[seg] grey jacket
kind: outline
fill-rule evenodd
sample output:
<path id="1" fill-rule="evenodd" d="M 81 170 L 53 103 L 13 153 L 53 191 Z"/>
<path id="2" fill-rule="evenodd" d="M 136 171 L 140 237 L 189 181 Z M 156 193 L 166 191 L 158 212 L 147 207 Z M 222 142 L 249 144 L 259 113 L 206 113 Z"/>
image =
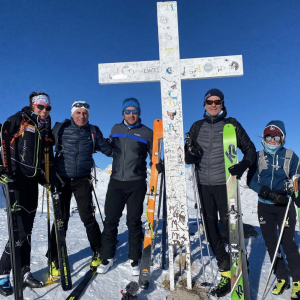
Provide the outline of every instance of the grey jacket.
<path id="1" fill-rule="evenodd" d="M 122 122 L 113 126 L 110 137 L 113 148 L 113 155 L 112 172 L 111 177 L 120 181 L 132 181 L 142 179 L 147 177 L 147 162 L 146 164 L 147 153 L 149 153 L 151 159 L 152 151 L 153 130 L 141 124 L 138 127 L 130 129 Z"/>
<path id="2" fill-rule="evenodd" d="M 188 164 L 195 163 L 198 183 L 205 185 L 221 185 L 226 184 L 225 175 L 225 167 L 223 145 L 223 128 L 226 123 L 230 123 L 235 126 L 237 137 L 237 145 L 244 155 L 243 160 L 247 162 L 248 166 L 252 165 L 256 158 L 256 149 L 246 132 L 239 122 L 233 118 L 226 119 L 227 112 L 225 106 L 222 115 L 215 117 L 211 117 L 204 113 L 204 120 L 198 121 L 193 124 L 188 135 L 195 138 L 202 149 L 201 156 L 197 158 L 197 162 L 189 160 L 189 154 L 186 152 L 186 163 Z M 198 134 L 195 132 L 198 125 L 201 121 L 201 126 Z"/>

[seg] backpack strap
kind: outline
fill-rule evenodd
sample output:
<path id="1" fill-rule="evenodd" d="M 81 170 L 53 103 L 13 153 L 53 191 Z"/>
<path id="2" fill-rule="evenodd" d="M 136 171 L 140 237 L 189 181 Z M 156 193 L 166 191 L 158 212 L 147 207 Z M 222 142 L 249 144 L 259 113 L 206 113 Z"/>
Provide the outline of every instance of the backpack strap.
<path id="1" fill-rule="evenodd" d="M 290 174 L 289 176 L 290 170 L 290 165 L 291 159 L 293 155 L 294 152 L 291 150 L 287 149 L 286 151 L 284 164 L 283 168 L 285 172 L 288 179 L 290 179 Z"/>
<path id="2" fill-rule="evenodd" d="M 96 149 L 95 151 L 96 147 L 95 145 L 96 135 L 96 130 L 94 125 L 90 124 L 89 123 L 92 137 L 93 147 L 93 153 L 96 153 Z"/>
<path id="3" fill-rule="evenodd" d="M 70 120 L 69 119 L 65 119 L 64 121 L 60 123 L 58 122 L 55 124 L 52 130 L 52 134 L 54 141 L 55 148 L 55 152 L 57 152 L 59 156 L 60 154 L 60 153 L 62 150 L 63 149 L 59 150 L 58 137 L 59 132 L 63 124 L 68 123 L 66 122 L 70 122 Z"/>
<path id="4" fill-rule="evenodd" d="M 263 169 L 266 169 L 267 167 L 268 166 L 266 161 L 264 157 L 264 150 L 260 150 L 259 152 L 258 165 L 258 182 L 260 182 L 260 175 Z"/>

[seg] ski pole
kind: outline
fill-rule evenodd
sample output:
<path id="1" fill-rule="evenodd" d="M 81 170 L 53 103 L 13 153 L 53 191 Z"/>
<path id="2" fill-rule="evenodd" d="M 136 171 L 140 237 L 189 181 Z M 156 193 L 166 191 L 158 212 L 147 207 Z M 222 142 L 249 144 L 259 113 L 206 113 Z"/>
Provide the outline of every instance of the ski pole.
<path id="1" fill-rule="evenodd" d="M 45 189 L 43 186 L 43 190 L 42 203 L 42 215 L 43 213 L 44 199 L 45 193 Z"/>
<path id="2" fill-rule="evenodd" d="M 151 265 L 153 265 L 153 261 L 154 251 L 156 237 L 160 214 L 161 204 L 163 188 L 164 176 L 164 172 L 162 172 L 161 175 L 160 187 L 159 196 L 159 202 L 157 216 L 155 224 L 154 232 L 153 235 L 152 240 L 151 257 L 152 262 Z"/>
<path id="3" fill-rule="evenodd" d="M 274 255 L 271 266 L 267 280 L 267 282 L 261 300 L 263 300 L 269 283 L 271 277 L 272 271 L 276 261 L 277 257 L 277 253 L 281 242 L 281 237 L 282 239 L 283 232 L 285 228 L 285 224 L 289 210 L 290 205 L 292 201 L 292 199 L 293 198 L 289 197 L 289 200 L 285 214 L 282 224 L 279 237 L 276 248 L 274 254 Z"/>
<path id="4" fill-rule="evenodd" d="M 98 208 L 102 222 L 102 223 L 104 227 L 104 223 L 102 215 L 98 201 L 95 191 L 93 184 L 92 187 L 94 195 Z"/>
<path id="5" fill-rule="evenodd" d="M 201 285 L 207 286 L 210 283 L 206 282 L 206 275 L 204 262 L 203 257 L 202 243 L 200 229 L 200 225 L 199 221 L 197 199 L 196 181 L 194 168 L 192 166 L 192 174 L 194 190 L 195 206 L 195 207 L 197 210 L 197 222 L 198 232 L 200 248 L 201 256 L 202 272 L 203 272 L 205 283 L 204 281 Z"/>
<path id="6" fill-rule="evenodd" d="M 206 244 L 208 254 L 210 263 L 211 270 L 211 274 L 213 282 L 213 284 L 215 284 L 214 275 L 212 264 L 212 262 L 209 248 L 209 244 L 207 236 L 206 226 L 204 217 L 203 212 L 203 210 L 201 202 L 200 191 L 197 183 L 196 188 L 197 186 L 197 192 L 199 193 L 196 193 L 197 199 L 198 207 L 200 214 L 204 231 L 204 233 Z M 196 177 L 195 166 L 193 166 L 194 173 L 195 179 L 196 181 Z"/>
<path id="7" fill-rule="evenodd" d="M 51 242 L 50 223 L 50 207 L 49 203 L 50 199 L 49 192 L 49 177 L 50 179 L 49 172 L 49 151 L 48 142 L 46 142 L 46 146 L 44 149 L 45 169 L 45 173 L 47 184 L 46 188 L 47 204 L 47 219 L 48 239 L 48 267 L 49 277 L 47 281 L 46 280 L 46 284 L 49 284 L 53 282 L 52 278 L 52 274 L 51 255 Z"/>

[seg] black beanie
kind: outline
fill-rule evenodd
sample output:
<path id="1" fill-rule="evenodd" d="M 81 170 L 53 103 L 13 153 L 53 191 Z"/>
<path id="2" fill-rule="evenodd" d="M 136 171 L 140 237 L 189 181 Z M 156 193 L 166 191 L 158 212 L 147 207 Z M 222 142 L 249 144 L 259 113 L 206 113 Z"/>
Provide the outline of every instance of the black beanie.
<path id="1" fill-rule="evenodd" d="M 208 90 L 205 95 L 204 98 L 204 107 L 206 102 L 206 101 L 209 97 L 214 96 L 218 96 L 222 101 L 224 106 L 224 94 L 218 89 L 214 88 L 209 90 Z"/>

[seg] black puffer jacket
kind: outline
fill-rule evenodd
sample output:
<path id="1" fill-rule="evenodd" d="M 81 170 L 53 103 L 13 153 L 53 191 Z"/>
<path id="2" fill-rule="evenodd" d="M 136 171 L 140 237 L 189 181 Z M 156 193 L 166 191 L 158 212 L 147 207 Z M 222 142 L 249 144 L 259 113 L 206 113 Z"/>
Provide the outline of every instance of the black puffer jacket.
<path id="1" fill-rule="evenodd" d="M 230 123 L 233 124 L 236 130 L 237 138 L 237 145 L 241 150 L 244 155 L 243 161 L 246 161 L 248 166 L 251 166 L 254 162 L 256 158 L 256 149 L 246 132 L 239 122 L 233 118 L 226 118 L 227 114 L 226 108 L 224 106 L 223 112 L 220 116 L 212 117 L 204 113 L 204 120 L 199 120 L 192 125 L 188 134 L 194 142 L 196 141 L 202 149 L 201 154 L 199 157 L 192 156 L 186 148 L 186 155 L 185 160 L 187 164 L 195 163 L 195 165 L 197 172 L 198 183 L 205 185 L 218 185 L 225 184 L 225 169 L 223 145 L 223 128 L 226 123 Z"/>
<path id="2" fill-rule="evenodd" d="M 44 168 L 44 159 L 43 150 L 46 145 L 48 139 L 52 139 L 51 132 L 51 120 L 49 116 L 48 123 L 46 123 L 39 129 L 38 127 L 39 117 L 31 111 L 29 107 L 24 107 L 23 109 L 7 119 L 4 124 L 9 121 L 10 127 L 11 144 L 10 151 L 11 155 L 12 171 L 15 173 L 30 177 L 42 177 L 41 182 L 45 181 L 41 171 Z M 52 141 L 48 141 L 50 156 L 49 154 L 50 162 L 50 172 L 54 173 L 53 160 Z"/>
<path id="3" fill-rule="evenodd" d="M 59 151 L 56 152 L 55 159 L 55 165 L 58 175 L 69 178 L 81 178 L 89 175 L 93 166 L 93 144 L 92 135 L 89 123 L 82 127 L 76 125 L 72 118 L 69 122 L 64 122 L 58 133 L 58 141 L 55 142 Z M 112 148 L 109 142 L 104 138 L 102 133 L 97 126 L 94 126 L 96 130 L 96 136 L 94 137 L 95 145 L 95 150 L 100 151 L 108 156 L 112 156 Z M 60 126 L 57 122 L 54 126 Z"/>
<path id="4" fill-rule="evenodd" d="M 113 156 L 112 173 L 111 177 L 120 181 L 132 181 L 142 179 L 147 177 L 147 168 L 146 163 L 147 153 L 149 153 L 151 159 L 152 151 L 153 130 L 141 124 L 140 126 L 130 129 L 122 122 L 113 126 L 110 137 L 112 141 L 112 145 L 114 150 Z"/>

